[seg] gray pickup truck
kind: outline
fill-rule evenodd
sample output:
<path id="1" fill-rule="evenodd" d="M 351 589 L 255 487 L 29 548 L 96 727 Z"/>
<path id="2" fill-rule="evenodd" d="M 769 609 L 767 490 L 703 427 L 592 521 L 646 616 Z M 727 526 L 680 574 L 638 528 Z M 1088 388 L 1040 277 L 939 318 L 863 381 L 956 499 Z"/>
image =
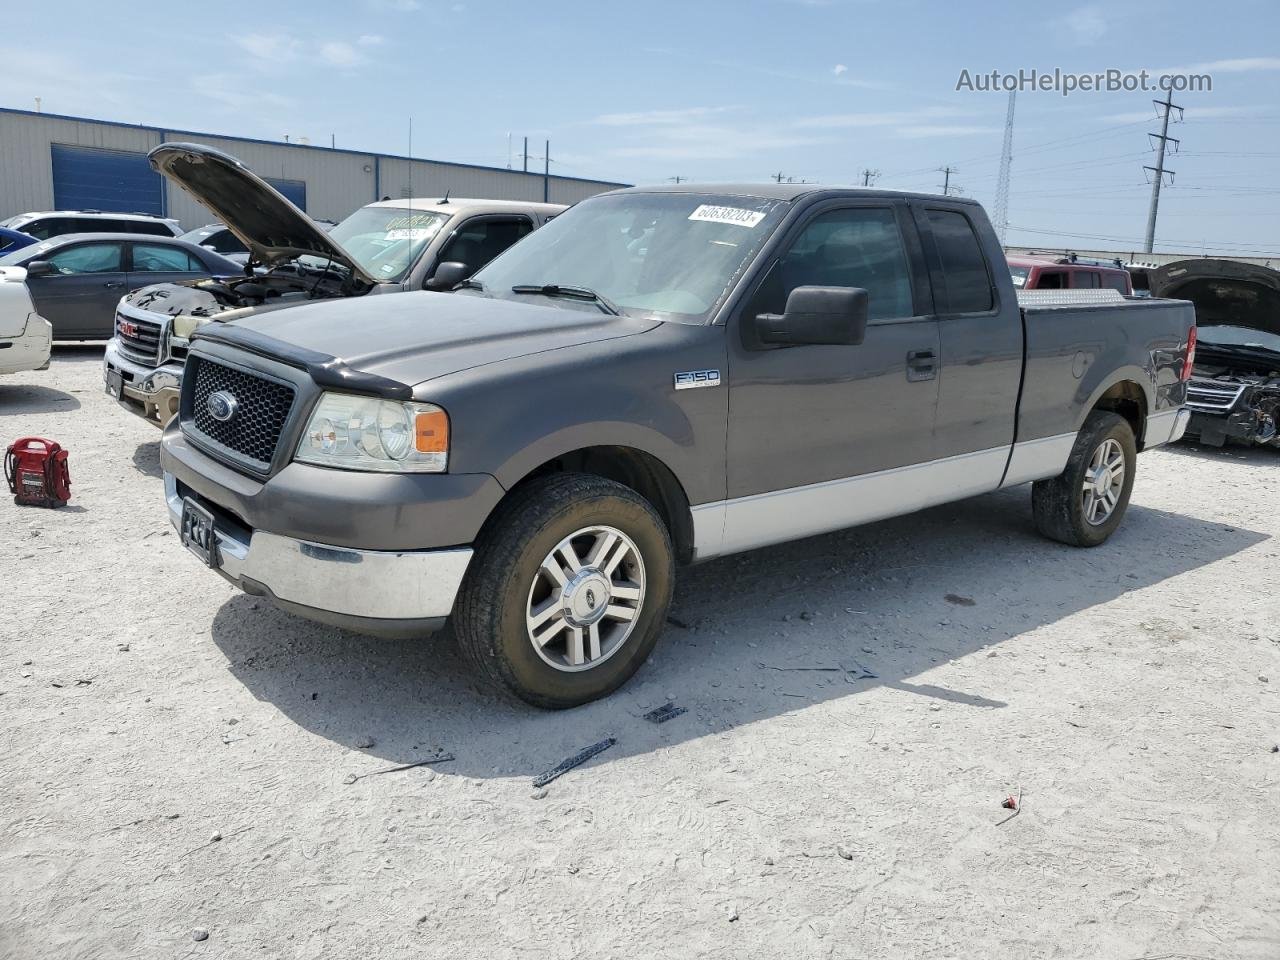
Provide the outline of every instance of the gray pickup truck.
<path id="1" fill-rule="evenodd" d="M 626 681 L 650 654 L 663 628 L 677 565 L 775 544 L 1032 481 L 1035 522 L 1046 536 L 1081 547 L 1102 544 L 1122 521 L 1134 479 L 1136 453 L 1180 437 L 1195 319 L 1189 303 L 1151 300 L 1020 307 L 998 241 L 980 205 L 959 199 L 811 186 L 682 186 L 618 191 L 585 200 L 496 259 L 450 295 L 429 292 L 334 301 L 199 328 L 192 339 L 178 415 L 163 433 L 162 460 L 168 509 L 185 545 L 230 582 L 306 617 L 370 633 L 423 635 L 449 620 L 466 659 L 495 684 L 535 705 L 560 709 L 604 696 Z"/>

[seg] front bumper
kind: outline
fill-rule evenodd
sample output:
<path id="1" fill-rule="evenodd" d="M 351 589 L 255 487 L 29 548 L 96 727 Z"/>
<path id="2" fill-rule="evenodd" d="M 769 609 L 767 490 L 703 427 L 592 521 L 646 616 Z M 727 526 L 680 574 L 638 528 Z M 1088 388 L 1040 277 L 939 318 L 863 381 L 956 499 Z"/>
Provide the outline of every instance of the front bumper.
<path id="1" fill-rule="evenodd" d="M 286 610 L 322 622 L 365 633 L 388 636 L 418 636 L 438 629 L 449 615 L 473 552 L 470 548 L 412 551 L 373 551 L 330 546 L 243 527 L 212 503 L 194 494 L 171 473 L 164 472 L 165 494 L 171 523 L 180 530 L 184 496 L 189 496 L 214 513 L 219 573 L 247 593 L 267 597 Z"/>
<path id="2" fill-rule="evenodd" d="M 108 371 L 114 371 L 120 374 L 122 381 L 120 404 L 126 410 L 162 428 L 178 411 L 183 364 L 171 361 L 159 367 L 149 367 L 126 358 L 121 352 L 114 337 L 105 348 L 103 368 L 104 382 Z"/>

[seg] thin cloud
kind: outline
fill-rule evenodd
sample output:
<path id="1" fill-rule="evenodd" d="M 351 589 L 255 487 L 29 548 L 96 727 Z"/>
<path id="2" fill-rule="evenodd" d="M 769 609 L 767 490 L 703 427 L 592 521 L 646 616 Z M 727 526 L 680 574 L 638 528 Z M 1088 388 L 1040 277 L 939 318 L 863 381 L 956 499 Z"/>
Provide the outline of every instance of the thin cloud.
<path id="1" fill-rule="evenodd" d="M 601 125 L 620 127 L 647 126 L 673 126 L 706 119 L 737 108 L 724 106 L 725 107 L 700 107 L 677 109 L 663 109 L 646 111 L 614 113 L 602 115 L 595 118 L 594 122 Z"/>
<path id="2" fill-rule="evenodd" d="M 1196 119 L 1202 119 L 1255 116 L 1263 110 L 1256 106 L 1221 106 L 1201 107 L 1197 106 L 1188 108 L 1190 115 Z M 1160 115 L 1153 109 L 1152 110 L 1112 114 L 1098 118 L 1102 123 L 1119 125 L 1137 123 L 1150 120 L 1158 120 Z"/>
<path id="3" fill-rule="evenodd" d="M 251 33 L 229 37 L 233 42 L 257 61 L 266 64 L 277 65 L 293 61 L 298 57 L 303 46 L 301 41 L 286 36 Z"/>
<path id="4" fill-rule="evenodd" d="M 928 120 L 952 120 L 972 116 L 972 112 L 946 107 L 928 107 L 917 110 L 903 111 L 864 112 L 820 115 L 800 118 L 795 121 L 793 126 L 804 129 L 843 129 L 919 125 Z"/>
<path id="5" fill-rule="evenodd" d="M 1057 33 L 1066 35 L 1077 46 L 1093 46 L 1103 40 L 1109 31 L 1110 25 L 1101 6 L 1090 5 L 1071 10 L 1070 14 L 1052 21 L 1052 25 Z"/>
<path id="6" fill-rule="evenodd" d="M 335 67 L 346 68 L 354 67 L 364 62 L 364 56 L 351 44 L 341 41 L 331 41 L 320 44 L 319 53 L 322 60 Z"/>
<path id="7" fill-rule="evenodd" d="M 967 125 L 909 125 L 893 129 L 897 136 L 907 139 L 915 139 L 939 137 L 959 137 L 1000 132 L 1001 128 L 993 126 Z"/>
<path id="8" fill-rule="evenodd" d="M 836 64 L 833 69 L 833 74 L 838 77 L 848 72 L 848 67 L 844 64 Z"/>
<path id="9" fill-rule="evenodd" d="M 385 41 L 384 36 L 373 34 L 366 34 L 360 36 L 357 41 L 358 45 L 366 47 L 382 45 Z"/>

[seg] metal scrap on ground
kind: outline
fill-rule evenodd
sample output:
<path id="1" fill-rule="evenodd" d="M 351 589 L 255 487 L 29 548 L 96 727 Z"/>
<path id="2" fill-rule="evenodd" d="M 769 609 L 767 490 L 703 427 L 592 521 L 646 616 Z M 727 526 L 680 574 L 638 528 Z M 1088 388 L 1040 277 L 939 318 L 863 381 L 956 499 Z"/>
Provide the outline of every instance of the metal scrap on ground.
<path id="1" fill-rule="evenodd" d="M 533 786 L 538 788 L 546 785 L 570 770 L 578 766 L 612 746 L 616 743 L 616 738 L 610 737 L 585 748 L 534 779 Z"/>
<path id="2" fill-rule="evenodd" d="M 452 761 L 457 758 L 450 753 L 436 756 L 426 760 L 376 770 L 362 774 L 348 774 L 344 780 L 345 784 L 352 784 L 363 778 L 390 773 L 399 772 L 436 763 Z"/>

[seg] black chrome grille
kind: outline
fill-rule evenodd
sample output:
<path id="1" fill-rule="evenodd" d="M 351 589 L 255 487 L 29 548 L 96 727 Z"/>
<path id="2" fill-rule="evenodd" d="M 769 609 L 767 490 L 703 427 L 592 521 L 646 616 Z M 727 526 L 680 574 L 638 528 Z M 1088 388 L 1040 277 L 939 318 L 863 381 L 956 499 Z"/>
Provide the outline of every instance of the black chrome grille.
<path id="1" fill-rule="evenodd" d="M 246 459 L 256 469 L 265 471 L 270 465 L 295 398 L 294 387 L 201 357 L 190 357 L 184 379 L 195 374 L 191 396 L 190 419 L 197 434 Z M 234 397 L 232 416 L 225 420 L 215 419 L 209 408 L 209 397 L 218 391 Z"/>
<path id="2" fill-rule="evenodd" d="M 1188 385 L 1186 406 L 1198 410 L 1216 413 L 1228 413 L 1235 405 L 1247 386 L 1229 381 L 1218 381 L 1193 379 Z"/>
<path id="3" fill-rule="evenodd" d="M 125 356 L 136 361 L 154 366 L 159 364 L 162 344 L 163 330 L 161 324 L 132 318 L 118 313 L 116 319 L 116 330 L 121 351 Z"/>

